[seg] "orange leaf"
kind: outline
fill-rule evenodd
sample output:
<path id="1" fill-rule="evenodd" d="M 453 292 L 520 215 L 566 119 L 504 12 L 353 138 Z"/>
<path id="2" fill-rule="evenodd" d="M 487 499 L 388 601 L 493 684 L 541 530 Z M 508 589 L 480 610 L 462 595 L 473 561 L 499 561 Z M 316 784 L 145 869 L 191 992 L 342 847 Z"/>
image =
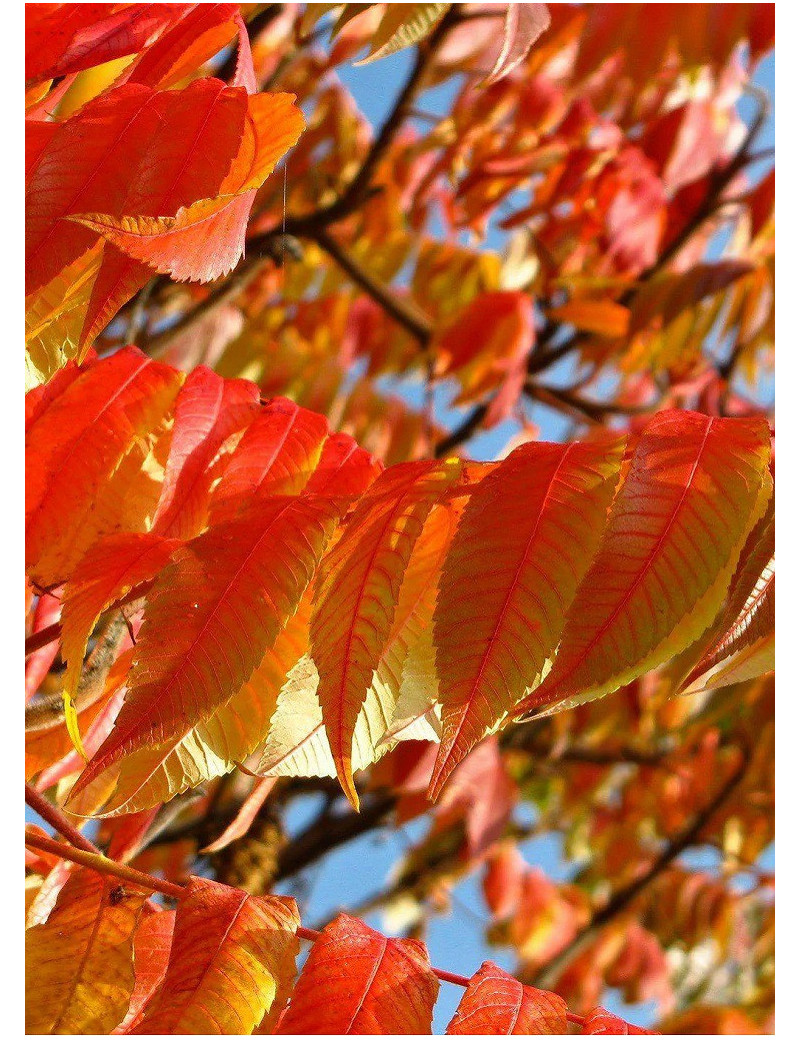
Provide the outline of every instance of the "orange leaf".
<path id="1" fill-rule="evenodd" d="M 289 94 L 247 96 L 245 89 L 202 78 L 182 90 L 158 91 L 135 83 L 120 85 L 88 103 L 61 124 L 29 123 L 26 186 L 26 291 L 31 306 L 64 269 L 97 245 L 99 233 L 109 239 L 85 303 L 79 346 L 84 347 L 149 277 L 150 267 L 181 279 L 210 280 L 230 270 L 241 257 L 247 219 L 255 191 L 302 130 L 303 118 Z"/>
<path id="2" fill-rule="evenodd" d="M 233 518 L 255 499 L 273 495 L 292 495 L 301 491 L 316 468 L 328 433 L 328 422 L 323 416 L 304 408 L 285 398 L 275 398 L 265 405 L 256 419 L 250 424 L 225 469 L 211 500 L 210 515 L 212 523 L 216 524 Z"/>
<path id="3" fill-rule="evenodd" d="M 127 348 L 100 362 L 73 372 L 69 379 L 58 379 L 58 393 L 40 395 L 32 410 L 32 418 L 26 438 L 26 567 L 33 580 L 47 588 L 67 579 L 88 546 L 103 535 L 119 529 L 143 530 L 148 518 L 154 486 L 142 467 L 152 441 L 159 432 L 178 389 L 180 373 L 148 358 L 135 348 Z"/>
<path id="4" fill-rule="evenodd" d="M 651 1031 L 640 1028 L 630 1024 L 600 1007 L 591 1010 L 586 1017 L 580 1035 L 658 1035 Z"/>
<path id="5" fill-rule="evenodd" d="M 766 508 L 772 482 L 768 470 L 770 452 L 769 433 L 765 420 L 724 419 L 668 410 L 652 418 L 637 445 L 623 485 L 616 497 L 600 548 L 572 603 L 554 666 L 540 687 L 517 707 L 517 712 L 551 710 L 607 694 L 675 655 L 698 638 L 717 616 L 747 535 Z"/>
<path id="6" fill-rule="evenodd" d="M 211 881 L 192 877 L 178 906 L 165 980 L 129 1033 L 139 1035 L 178 1034 L 251 1034 L 271 1007 L 279 990 L 293 977 L 299 945 L 295 934 L 299 921 L 294 900 L 277 897 L 256 897 Z"/>
<path id="7" fill-rule="evenodd" d="M 429 1034 L 439 985 L 430 965 L 424 944 L 416 940 L 387 938 L 356 919 L 341 913 L 324 931 L 313 947 L 295 988 L 288 1010 L 281 1021 L 277 1032 L 282 1035 L 305 1034 Z"/>
<path id="8" fill-rule="evenodd" d="M 339 780 L 355 807 L 359 804 L 352 778 L 352 743 L 356 722 L 392 628 L 403 576 L 428 514 L 460 474 L 460 464 L 426 462 L 397 465 L 379 477 L 359 503 L 341 539 L 322 561 L 311 619 L 311 653 L 319 674 L 318 695 Z"/>
<path id="9" fill-rule="evenodd" d="M 26 10 L 25 79 L 28 84 L 61 77 L 138 52 L 151 43 L 195 5 L 189 4 L 124 4 L 121 10 L 113 10 L 116 5 L 68 4 L 36 4 Z M 103 16 L 103 7 L 109 12 Z"/>
<path id="10" fill-rule="evenodd" d="M 522 445 L 476 486 L 465 508 L 444 566 L 434 616 L 434 635 L 444 731 L 430 792 L 435 799 L 456 763 L 537 683 L 559 640 L 568 607 L 598 545 L 616 481 L 622 445 L 618 439 L 606 438 L 567 446 L 538 443 Z"/>
<path id="11" fill-rule="evenodd" d="M 580 330 L 611 338 L 625 337 L 631 316 L 628 308 L 611 300 L 573 299 L 567 303 L 548 312 L 548 317 L 554 321 L 570 324 Z"/>
<path id="12" fill-rule="evenodd" d="M 66 665 L 64 680 L 65 695 L 72 697 L 77 689 L 89 638 L 100 615 L 139 585 L 152 579 L 166 563 L 173 550 L 181 543 L 178 539 L 166 539 L 151 533 L 110 535 L 95 544 L 82 559 L 65 588 L 62 616 L 62 656 Z"/>
<path id="13" fill-rule="evenodd" d="M 258 388 L 250 381 L 223 379 L 204 366 L 199 366 L 190 373 L 178 395 L 174 411 L 175 417 L 161 495 L 154 521 L 154 529 L 165 536 L 188 538 L 200 533 L 206 523 L 211 484 L 214 477 L 213 464 L 227 439 L 248 425 L 259 412 Z"/>
<path id="14" fill-rule="evenodd" d="M 524 363 L 536 336 L 531 299 L 525 292 L 484 292 L 475 298 L 436 337 L 434 345 L 438 360 L 439 375 L 457 374 L 463 388 L 456 404 L 468 403 L 504 383 L 503 408 L 495 406 L 492 418 L 496 421 L 503 419 L 515 402 L 524 381 Z"/>
<path id="15" fill-rule="evenodd" d="M 127 889 L 119 899 L 115 881 L 88 869 L 75 868 L 58 895 L 55 906 L 45 922 L 26 931 L 26 1032 L 30 1034 L 107 1034 L 123 1019 L 134 984 L 133 955 L 133 936 L 146 893 Z"/>
<path id="16" fill-rule="evenodd" d="M 235 520 L 218 525 L 178 549 L 148 595 L 125 700 L 114 729 L 85 770 L 72 792 L 76 795 L 121 758 L 134 750 L 167 742 L 208 717 L 242 688 L 296 610 L 339 515 L 336 503 L 315 496 L 303 498 L 273 498 L 258 504 Z"/>
<path id="17" fill-rule="evenodd" d="M 566 1013 L 567 1007 L 562 998 L 555 994 L 524 985 L 491 962 L 486 960 L 472 977 L 453 1018 L 446 1030 L 447 1035 L 469 1034 L 474 1035 L 565 1035 L 568 1031 Z"/>
<path id="18" fill-rule="evenodd" d="M 141 1020 L 145 1007 L 163 980 L 168 963 L 176 915 L 174 911 L 161 911 L 147 916 L 141 921 L 134 937 L 134 969 L 135 979 L 128 1009 L 124 1019 L 114 1031 L 115 1035 L 132 1033 Z"/>

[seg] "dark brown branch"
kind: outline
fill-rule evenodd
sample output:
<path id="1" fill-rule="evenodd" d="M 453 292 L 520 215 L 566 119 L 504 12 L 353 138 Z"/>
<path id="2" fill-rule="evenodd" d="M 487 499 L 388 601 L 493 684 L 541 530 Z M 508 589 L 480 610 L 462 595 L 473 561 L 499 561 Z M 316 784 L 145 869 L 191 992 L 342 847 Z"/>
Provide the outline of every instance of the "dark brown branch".
<path id="1" fill-rule="evenodd" d="M 593 915 L 591 920 L 577 937 L 546 965 L 537 970 L 533 978 L 522 977 L 522 981 L 540 987 L 554 986 L 561 972 L 573 957 L 586 947 L 596 935 L 597 931 L 612 920 L 629 905 L 685 851 L 697 842 L 709 822 L 734 793 L 746 774 L 750 759 L 743 751 L 739 765 L 710 802 L 701 810 L 684 830 L 670 840 L 649 869 L 641 876 L 615 892 Z"/>
<path id="2" fill-rule="evenodd" d="M 434 453 L 437 458 L 447 455 L 460 445 L 470 439 L 472 435 L 481 425 L 489 407 L 488 403 L 483 402 L 477 405 L 472 409 L 461 423 L 437 445 Z"/>
<path id="3" fill-rule="evenodd" d="M 275 240 L 284 234 L 317 240 L 329 226 L 351 215 L 369 196 L 372 176 L 412 109 L 414 99 L 426 76 L 432 56 L 448 31 L 458 20 L 457 4 L 441 20 L 429 38 L 419 44 L 413 68 L 391 111 L 369 150 L 356 175 L 337 200 L 326 207 L 302 216 L 289 217 L 280 225 L 247 240 L 247 256 L 230 276 L 210 293 L 200 304 L 183 314 L 173 326 L 146 339 L 141 346 L 154 356 L 163 352 L 177 336 L 195 325 L 203 316 L 238 294 L 260 271 L 266 262 L 265 257 L 272 255 Z"/>
<path id="4" fill-rule="evenodd" d="M 348 812 L 339 816 L 331 816 L 325 812 L 301 834 L 281 851 L 278 858 L 276 881 L 287 878 L 315 862 L 332 850 L 367 832 L 387 818 L 396 804 L 395 795 L 382 794 L 363 806 L 360 813 Z"/>
<path id="5" fill-rule="evenodd" d="M 324 228 L 319 228 L 312 236 L 315 240 L 348 275 L 354 283 L 360 287 L 380 305 L 382 309 L 419 341 L 423 347 L 427 346 L 431 338 L 432 330 L 430 321 L 414 304 L 399 297 L 387 286 L 376 278 L 343 246 Z"/>

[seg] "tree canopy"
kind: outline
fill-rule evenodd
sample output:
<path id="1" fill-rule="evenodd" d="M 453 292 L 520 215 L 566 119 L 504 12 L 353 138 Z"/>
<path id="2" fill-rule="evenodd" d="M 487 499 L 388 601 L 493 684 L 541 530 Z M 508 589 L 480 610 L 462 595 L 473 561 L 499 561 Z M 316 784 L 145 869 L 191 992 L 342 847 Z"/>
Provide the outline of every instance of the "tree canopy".
<path id="1" fill-rule="evenodd" d="M 431 1033 L 442 986 L 462 988 L 446 1033 L 587 1034 L 662 1033 L 769 1033 L 774 1027 L 774 167 L 764 75 L 774 48 L 774 4 L 81 4 L 26 5 L 26 805 L 26 1028 L 28 1033 Z M 406 842 L 391 872 L 320 920 L 307 920 L 308 889 L 334 849 L 369 863 L 371 835 Z M 484 954 L 463 977 L 427 948 L 432 923 L 448 915 Z M 359 76 L 381 85 L 377 126 L 359 108 Z M 480 912 L 458 916 L 464 885 L 478 881 Z M 553 841 L 565 870 L 536 850 Z"/>

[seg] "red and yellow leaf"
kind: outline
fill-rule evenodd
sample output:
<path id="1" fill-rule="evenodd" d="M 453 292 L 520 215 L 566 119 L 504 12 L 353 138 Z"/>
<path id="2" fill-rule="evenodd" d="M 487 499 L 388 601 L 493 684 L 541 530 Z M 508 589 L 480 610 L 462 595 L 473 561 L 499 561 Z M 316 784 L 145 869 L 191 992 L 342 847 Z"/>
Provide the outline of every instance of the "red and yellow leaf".
<path id="1" fill-rule="evenodd" d="M 356 722 L 392 628 L 403 575 L 428 514 L 462 472 L 459 462 L 405 464 L 393 468 L 377 479 L 357 507 L 341 539 L 321 563 L 311 620 L 311 654 L 319 674 L 318 696 L 340 782 L 354 806 L 359 804 L 352 778 L 352 742 Z"/>
<path id="2" fill-rule="evenodd" d="M 478 484 L 465 507 L 443 569 L 434 617 L 434 635 L 444 731 L 429 794 L 435 799 L 454 766 L 539 680 L 558 644 L 567 610 L 599 543 L 618 473 L 623 443 L 610 437 L 566 446 L 536 443 L 521 446 Z"/>
<path id="3" fill-rule="evenodd" d="M 127 887 L 119 899 L 116 881 L 91 870 L 75 867 L 59 893 L 55 906 L 45 922 L 26 931 L 26 1032 L 30 1034 L 109 1034 L 124 1017 L 134 985 L 133 948 L 134 933 L 146 894 Z"/>
<path id="4" fill-rule="evenodd" d="M 166 973 L 159 989 L 149 1001 L 141 1018 L 129 1032 L 136 1035 L 181 1034 L 250 1035 L 269 1010 L 278 992 L 293 975 L 299 944 L 295 933 L 300 920 L 293 900 L 276 897 L 256 897 L 211 881 L 192 877 L 179 903 Z"/>
<path id="5" fill-rule="evenodd" d="M 42 587 L 51 587 L 68 578 L 87 548 L 104 535 L 123 529 L 143 532 L 154 509 L 159 487 L 143 468 L 157 437 L 164 429 L 166 416 L 180 385 L 180 374 L 167 366 L 151 360 L 134 348 L 125 348 L 106 360 L 81 369 L 69 382 L 59 381 L 59 393 L 41 398 L 26 436 L 26 565 L 29 575 Z"/>
<path id="6" fill-rule="evenodd" d="M 622 486 L 615 499 L 601 546 L 572 603 L 554 666 L 539 688 L 516 707 L 519 714 L 554 710 L 609 693 L 685 649 L 707 629 L 719 612 L 746 537 L 766 508 L 772 484 L 768 469 L 770 451 L 768 426 L 764 420 L 723 419 L 667 410 L 654 417 L 641 435 Z"/>
<path id="7" fill-rule="evenodd" d="M 110 535 L 94 544 L 82 559 L 66 586 L 63 599 L 61 652 L 66 666 L 64 678 L 64 700 L 72 700 L 78 687 L 86 648 L 95 624 L 102 613 L 143 583 L 151 581 L 166 563 L 173 550 L 181 543 L 178 539 L 167 539 L 151 533 Z"/>
<path id="8" fill-rule="evenodd" d="M 74 790 L 74 796 L 126 755 L 170 742 L 213 716 L 249 679 L 299 605 L 338 518 L 339 505 L 333 500 L 312 496 L 273 498 L 258 504 L 235 520 L 216 526 L 176 550 L 148 595 L 124 704 L 113 731 L 83 773 Z"/>
<path id="9" fill-rule="evenodd" d="M 145 1007 L 163 980 L 168 964 L 176 916 L 175 911 L 155 912 L 143 917 L 134 935 L 134 985 L 126 1016 L 113 1033 L 124 1034 L 132 1033 L 141 1020 Z"/>
<path id="10" fill-rule="evenodd" d="M 200 533 L 206 524 L 211 485 L 215 474 L 213 463 L 229 438 L 246 427 L 257 416 L 259 409 L 258 387 L 246 380 L 224 380 L 203 365 L 192 371 L 180 391 L 175 404 L 173 428 L 161 495 L 154 520 L 154 530 L 167 537 L 190 538 Z"/>

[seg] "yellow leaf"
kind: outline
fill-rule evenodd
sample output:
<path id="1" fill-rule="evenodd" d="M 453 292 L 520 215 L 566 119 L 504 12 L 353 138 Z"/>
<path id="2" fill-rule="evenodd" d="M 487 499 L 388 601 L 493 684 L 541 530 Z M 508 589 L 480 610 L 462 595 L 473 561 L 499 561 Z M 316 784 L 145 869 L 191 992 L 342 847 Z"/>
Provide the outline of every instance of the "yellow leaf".
<path id="1" fill-rule="evenodd" d="M 55 907 L 45 922 L 26 931 L 26 1033 L 31 1034 L 109 1034 L 124 1016 L 134 984 L 133 956 L 133 936 L 146 895 L 126 887 L 121 897 L 115 882 L 93 871 L 75 868 L 60 892 Z"/>

